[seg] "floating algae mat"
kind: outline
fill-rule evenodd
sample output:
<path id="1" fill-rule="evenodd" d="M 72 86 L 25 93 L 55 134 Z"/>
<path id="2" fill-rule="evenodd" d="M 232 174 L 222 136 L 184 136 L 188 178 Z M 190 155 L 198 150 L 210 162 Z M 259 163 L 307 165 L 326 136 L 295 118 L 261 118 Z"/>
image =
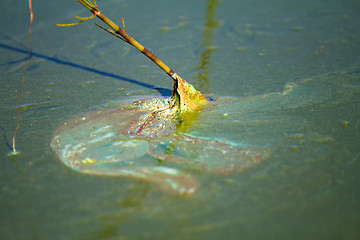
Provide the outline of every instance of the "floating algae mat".
<path id="1" fill-rule="evenodd" d="M 159 112 L 167 110 L 154 110 L 147 104 L 155 100 L 148 100 L 138 105 L 138 101 L 131 105 L 116 109 L 107 109 L 86 113 L 75 117 L 64 123 L 55 131 L 51 143 L 52 147 L 63 162 L 69 167 L 78 171 L 90 174 L 137 178 L 156 184 L 159 188 L 169 193 L 185 195 L 191 195 L 198 189 L 199 185 L 198 181 L 188 173 L 172 167 L 157 166 L 157 160 L 186 165 L 193 168 L 224 175 L 230 174 L 258 163 L 268 155 L 268 150 L 264 148 L 246 148 L 223 139 L 209 138 L 194 135 L 188 131 L 181 132 L 182 124 L 177 119 L 163 118 Z M 203 111 L 210 111 L 214 108 L 223 108 L 222 104 L 215 106 L 210 103 L 209 109 Z M 162 100 L 166 103 L 170 102 L 171 98 Z M 224 104 L 231 106 L 232 102 Z M 213 117 L 210 121 L 215 121 Z M 202 127 L 206 127 L 203 122 Z"/>
<path id="2" fill-rule="evenodd" d="M 199 186 L 198 181 L 186 172 L 169 167 L 157 166 L 157 160 L 167 161 L 178 164 L 185 164 L 191 167 L 205 171 L 222 174 L 230 174 L 239 170 L 253 165 L 261 161 L 268 153 L 266 149 L 258 148 L 245 148 L 233 143 L 219 139 L 201 138 L 186 132 L 177 132 L 177 127 L 175 121 L 164 119 L 152 118 L 154 112 L 146 109 L 128 106 L 117 109 L 108 109 L 86 113 L 75 117 L 64 123 L 55 131 L 52 139 L 51 146 L 66 165 L 78 171 L 89 174 L 128 177 L 144 180 L 155 184 L 161 189 L 169 193 L 188 195 L 193 194 Z M 154 121 L 147 127 L 148 121 Z"/>
<path id="3" fill-rule="evenodd" d="M 276 92 L 263 95 L 244 98 L 222 97 L 208 103 L 198 112 L 188 112 L 179 117 L 170 117 L 178 112 L 169 106 L 175 101 L 173 96 L 167 99 L 156 99 L 142 100 L 114 109 L 105 109 L 82 114 L 74 117 L 61 125 L 54 133 L 50 144 L 62 162 L 72 169 L 84 173 L 95 175 L 126 177 L 143 180 L 154 184 L 160 189 L 171 194 L 188 196 L 194 194 L 200 186 L 200 182 L 188 172 L 201 171 L 219 175 L 230 175 L 258 164 L 271 155 L 270 148 L 255 146 L 256 139 L 262 139 L 260 146 L 265 142 L 280 142 L 287 138 L 303 138 L 307 136 L 291 136 L 285 137 L 283 132 L 296 132 L 303 128 L 304 120 L 298 114 L 279 117 L 279 111 L 290 111 L 310 107 L 315 104 L 323 103 L 333 95 L 334 86 L 329 86 L 330 77 L 326 75 L 311 79 L 306 79 L 297 83 L 287 83 L 282 92 Z M 319 142 L 319 136 L 310 136 L 309 141 Z M 242 137 L 242 134 L 246 135 L 249 139 Z M 308 152 L 315 155 L 319 153 Z M 159 161 L 165 163 L 159 165 Z"/>
<path id="4" fill-rule="evenodd" d="M 228 175 L 242 170 L 257 164 L 269 156 L 270 152 L 268 148 L 249 146 L 233 140 L 239 133 L 231 124 L 239 120 L 239 113 L 247 108 L 243 103 L 252 105 L 261 104 L 265 105 L 272 101 L 276 104 L 281 103 L 295 85 L 288 84 L 282 92 L 246 99 L 221 98 L 210 101 L 173 71 L 152 53 L 145 48 L 125 32 L 125 23 L 121 29 L 100 12 L 97 7 L 95 1 L 77 0 L 94 14 L 88 18 L 80 18 L 82 22 L 97 16 L 114 30 L 103 29 L 136 48 L 148 57 L 171 77 L 175 81 L 172 96 L 166 99 L 157 98 L 140 100 L 131 104 L 127 104 L 115 109 L 106 109 L 82 114 L 71 119 L 61 125 L 54 133 L 51 142 L 51 146 L 64 164 L 73 169 L 80 172 L 95 175 L 125 177 L 143 180 L 154 184 L 163 191 L 171 194 L 188 196 L 194 194 L 198 189 L 200 185 L 197 179 L 188 173 L 187 169 L 199 170 L 215 174 Z M 222 125 L 230 126 L 227 137 L 222 137 L 222 133 L 215 131 Z M 67 26 L 73 24 L 61 24 Z"/>

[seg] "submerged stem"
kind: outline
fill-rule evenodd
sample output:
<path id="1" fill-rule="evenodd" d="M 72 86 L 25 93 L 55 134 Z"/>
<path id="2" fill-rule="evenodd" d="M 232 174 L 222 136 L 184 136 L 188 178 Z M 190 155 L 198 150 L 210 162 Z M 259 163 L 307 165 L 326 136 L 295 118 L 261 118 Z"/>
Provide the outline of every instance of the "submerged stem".
<path id="1" fill-rule="evenodd" d="M 24 67 L 22 78 L 22 85 L 21 92 L 16 105 L 16 108 L 19 120 L 16 128 L 14 131 L 12 145 L 12 150 L 11 155 L 15 156 L 19 154 L 19 153 L 16 149 L 16 136 L 22 122 L 22 120 L 20 112 L 20 102 L 24 94 L 25 88 L 25 79 L 28 63 L 31 56 L 30 46 L 31 34 L 31 30 L 33 19 L 32 1 L 30 0 L 29 1 L 29 5 L 30 17 L 28 34 L 27 43 L 27 56 L 26 61 Z"/>

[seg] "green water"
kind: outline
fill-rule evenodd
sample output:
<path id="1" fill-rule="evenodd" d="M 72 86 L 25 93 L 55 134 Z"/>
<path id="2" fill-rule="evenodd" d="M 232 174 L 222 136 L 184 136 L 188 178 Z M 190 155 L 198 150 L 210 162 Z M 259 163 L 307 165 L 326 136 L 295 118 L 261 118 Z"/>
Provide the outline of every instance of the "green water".
<path id="1" fill-rule="evenodd" d="M 132 179 L 89 176 L 72 171 L 59 162 L 49 145 L 52 133 L 64 121 L 78 114 L 102 108 L 112 102 L 130 101 L 141 96 L 168 94 L 172 87 L 172 80 L 134 49 L 96 27 L 93 21 L 69 28 L 56 28 L 55 23 L 69 23 L 75 21 L 73 15 L 88 16 L 88 11 L 75 1 L 37 1 L 33 3 L 35 17 L 32 30 L 31 47 L 33 55 L 29 63 L 25 86 L 25 94 L 20 103 L 23 121 L 17 134 L 16 147 L 21 153 L 15 159 L 7 156 L 10 151 L 4 138 L 0 142 L 0 225 L 1 239 L 289 239 L 359 239 L 360 211 L 359 169 L 360 165 L 359 97 L 360 89 L 360 21 L 358 15 L 360 5 L 358 1 L 288 1 L 282 0 L 260 1 L 144 1 L 99 1 L 98 6 L 103 13 L 119 24 L 124 16 L 127 32 L 152 51 L 180 75 L 202 91 L 215 96 L 232 96 L 240 99 L 233 109 L 223 109 L 201 116 L 191 130 L 197 135 L 224 138 L 244 144 L 272 148 L 271 157 L 257 166 L 236 174 L 224 177 L 198 171 L 190 171 L 202 184 L 196 195 L 186 199 L 165 194 L 150 184 Z M 20 93 L 26 46 L 28 22 L 28 7 L 27 2 L 1 1 L 2 14 L 0 27 L 0 125 L 6 132 L 9 143 L 17 123 L 16 103 Z M 286 101 L 277 97 L 287 82 L 293 82 L 297 87 L 287 95 Z M 214 120 L 214 128 L 204 128 L 201 122 Z M 235 116 L 228 114 L 229 118 L 213 118 L 230 112 L 236 109 Z"/>

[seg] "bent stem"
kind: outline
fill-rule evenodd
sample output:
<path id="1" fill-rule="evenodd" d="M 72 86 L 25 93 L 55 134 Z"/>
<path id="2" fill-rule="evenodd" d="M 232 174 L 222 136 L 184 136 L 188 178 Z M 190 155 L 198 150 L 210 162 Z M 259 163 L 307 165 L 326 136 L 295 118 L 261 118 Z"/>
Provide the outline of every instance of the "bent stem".
<path id="1" fill-rule="evenodd" d="M 19 120 L 17 126 L 14 131 L 12 145 L 12 151 L 9 155 L 15 156 L 19 154 L 19 153 L 16 149 L 16 136 L 22 122 L 22 120 L 20 112 L 20 102 L 24 94 L 25 88 L 25 79 L 28 63 L 31 56 L 30 45 L 31 34 L 31 30 L 33 19 L 32 0 L 29 0 L 29 7 L 30 17 L 28 33 L 27 44 L 27 56 L 26 61 L 24 67 L 22 78 L 22 85 L 21 92 L 16 105 L 16 108 Z"/>
<path id="2" fill-rule="evenodd" d="M 95 0 L 77 0 L 80 3 L 90 11 L 91 11 L 93 15 L 88 18 L 79 18 L 83 20 L 78 23 L 94 18 L 92 16 L 96 16 L 109 26 L 112 30 L 103 29 L 116 36 L 131 45 L 137 49 L 150 59 L 157 65 L 169 76 L 174 80 L 174 86 L 171 99 L 174 99 L 177 104 L 177 106 L 180 110 L 180 112 L 201 110 L 208 101 L 206 97 L 205 97 L 190 84 L 184 80 L 162 61 L 151 52 L 129 35 L 125 31 L 125 25 L 123 20 L 123 28 L 121 28 L 99 11 Z M 58 26 L 70 26 L 75 24 L 62 24 Z"/>
<path id="3" fill-rule="evenodd" d="M 151 52 L 129 35 L 126 33 L 124 29 L 122 29 L 113 22 L 103 14 L 99 11 L 95 1 L 93 3 L 89 0 L 78 0 L 79 4 L 80 3 L 88 9 L 96 16 L 100 19 L 110 27 L 118 34 L 122 36 L 125 40 L 127 42 L 131 45 L 137 49 L 150 59 L 156 64 L 171 77 L 174 73 L 169 67 L 158 58 Z"/>

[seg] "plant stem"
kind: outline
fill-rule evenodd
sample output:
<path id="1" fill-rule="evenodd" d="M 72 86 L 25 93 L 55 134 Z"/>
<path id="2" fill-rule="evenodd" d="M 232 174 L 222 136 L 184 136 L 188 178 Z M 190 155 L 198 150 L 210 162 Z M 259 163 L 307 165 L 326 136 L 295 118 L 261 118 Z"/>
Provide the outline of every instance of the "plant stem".
<path id="1" fill-rule="evenodd" d="M 31 30 L 33 19 L 32 0 L 28 0 L 29 4 L 30 18 L 28 34 L 27 43 L 27 56 L 26 61 L 24 67 L 22 78 L 22 85 L 21 92 L 16 105 L 16 108 L 19 120 L 17 126 L 14 131 L 12 145 L 12 150 L 11 155 L 15 156 L 19 154 L 19 153 L 16 149 L 16 136 L 22 122 L 22 120 L 20 112 L 20 102 L 24 94 L 25 88 L 25 79 L 28 63 L 31 56 L 30 45 L 31 34 Z"/>
<path id="2" fill-rule="evenodd" d="M 93 4 L 91 0 L 76 0 L 80 3 L 93 13 L 93 16 L 96 16 L 100 19 L 115 31 L 114 33 L 111 31 L 104 29 L 112 34 L 116 33 L 120 35 L 118 37 L 133 46 L 149 58 L 164 71 L 168 75 L 174 80 L 174 86 L 171 98 L 177 103 L 177 107 L 179 108 L 181 113 L 188 111 L 193 111 L 200 110 L 208 102 L 207 98 L 198 91 L 190 84 L 188 83 L 173 71 L 163 62 L 151 52 L 129 35 L 122 29 L 113 22 L 98 10 L 95 0 Z M 87 18 L 89 19 L 93 17 Z"/>
<path id="3" fill-rule="evenodd" d="M 85 0 L 78 0 L 79 4 L 80 3 L 88 9 L 96 16 L 100 19 L 110 27 L 117 33 L 123 37 L 129 44 L 133 46 L 149 58 L 164 71 L 171 77 L 173 78 L 174 72 L 163 62 L 151 52 L 129 35 L 122 29 L 113 22 L 98 10 L 97 6 L 94 5 Z"/>

